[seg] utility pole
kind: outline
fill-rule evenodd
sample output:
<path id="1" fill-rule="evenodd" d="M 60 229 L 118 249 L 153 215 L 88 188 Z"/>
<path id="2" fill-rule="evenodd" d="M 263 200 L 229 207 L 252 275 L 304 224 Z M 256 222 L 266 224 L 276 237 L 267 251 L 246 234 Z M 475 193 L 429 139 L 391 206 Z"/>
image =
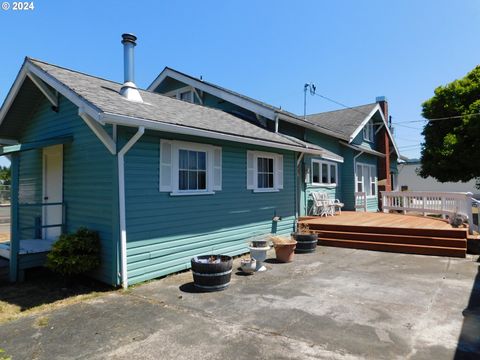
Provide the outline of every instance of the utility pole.
<path id="1" fill-rule="evenodd" d="M 315 95 L 316 87 L 313 83 L 306 83 L 304 86 L 304 121 L 306 118 L 306 99 L 307 91 L 309 88 L 310 93 L 312 96 Z"/>

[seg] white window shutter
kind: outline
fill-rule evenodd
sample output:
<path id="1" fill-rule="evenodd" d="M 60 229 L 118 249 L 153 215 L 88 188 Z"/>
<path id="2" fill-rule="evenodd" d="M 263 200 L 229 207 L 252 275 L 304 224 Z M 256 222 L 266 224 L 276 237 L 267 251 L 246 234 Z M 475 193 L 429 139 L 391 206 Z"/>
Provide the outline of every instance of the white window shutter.
<path id="1" fill-rule="evenodd" d="M 172 167 L 173 149 L 172 142 L 167 140 L 162 139 L 160 142 L 160 192 L 169 192 L 173 190 L 172 183 Z"/>
<path id="2" fill-rule="evenodd" d="M 253 151 L 247 151 L 247 189 L 253 190 L 255 187 L 255 183 L 254 179 L 255 175 L 255 155 Z"/>
<path id="3" fill-rule="evenodd" d="M 214 191 L 218 191 L 222 190 L 222 148 L 220 147 L 214 147 L 213 150 L 213 171 L 214 169 L 213 178 L 213 189 Z"/>
<path id="4" fill-rule="evenodd" d="M 275 168 L 276 181 L 275 188 L 278 189 L 283 189 L 283 155 L 278 154 L 275 158 L 276 158 L 276 170 Z"/>

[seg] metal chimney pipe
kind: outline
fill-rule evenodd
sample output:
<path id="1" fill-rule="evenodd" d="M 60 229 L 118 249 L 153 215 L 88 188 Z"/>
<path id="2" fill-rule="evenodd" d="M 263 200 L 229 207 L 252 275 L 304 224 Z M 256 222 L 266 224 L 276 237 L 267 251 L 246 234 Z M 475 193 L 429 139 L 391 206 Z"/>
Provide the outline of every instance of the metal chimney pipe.
<path id="1" fill-rule="evenodd" d="M 120 91 L 120 94 L 130 101 L 143 102 L 143 100 L 135 84 L 134 75 L 134 48 L 136 44 L 137 37 L 135 35 L 127 33 L 123 33 L 122 36 L 122 42 L 124 49 L 124 83 Z"/>
<path id="2" fill-rule="evenodd" d="M 137 37 L 132 34 L 126 33 L 122 35 L 122 43 L 124 46 L 124 82 L 130 82 L 135 83 L 134 76 L 134 48 L 136 44 Z"/>

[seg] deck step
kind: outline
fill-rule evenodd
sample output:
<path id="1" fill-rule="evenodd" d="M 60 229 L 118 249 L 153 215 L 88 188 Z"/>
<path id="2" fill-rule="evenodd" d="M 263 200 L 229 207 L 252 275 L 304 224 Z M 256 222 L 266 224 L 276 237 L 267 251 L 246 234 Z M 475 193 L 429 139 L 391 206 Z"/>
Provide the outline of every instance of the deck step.
<path id="1" fill-rule="evenodd" d="M 466 255 L 466 248 L 445 247 L 407 244 L 395 243 L 376 242 L 351 240 L 345 240 L 330 238 L 319 239 L 319 244 L 325 246 L 329 246 L 379 251 L 414 254 L 439 256 L 458 257 L 464 258 Z"/>
<path id="2" fill-rule="evenodd" d="M 466 239 L 468 234 L 468 229 L 442 229 L 420 228 L 383 227 L 377 226 L 346 225 L 321 223 L 309 223 L 309 229 L 316 232 L 321 231 L 334 231 L 343 232 L 384 234 L 413 236 L 446 238 L 457 239 Z"/>
<path id="3" fill-rule="evenodd" d="M 374 233 L 364 233 L 326 230 L 319 230 L 315 231 L 318 235 L 319 239 L 326 238 L 344 240 L 351 240 L 373 242 L 418 245 L 433 246 L 459 248 L 466 248 L 467 242 L 465 238 L 461 239 L 443 237 L 421 236 Z"/>

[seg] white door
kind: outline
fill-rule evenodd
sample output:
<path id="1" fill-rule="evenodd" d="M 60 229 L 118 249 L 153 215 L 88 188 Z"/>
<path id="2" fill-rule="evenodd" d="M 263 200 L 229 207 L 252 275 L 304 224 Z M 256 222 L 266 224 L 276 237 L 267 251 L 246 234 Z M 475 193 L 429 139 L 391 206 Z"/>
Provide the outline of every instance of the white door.
<path id="1" fill-rule="evenodd" d="M 63 144 L 49 147 L 43 149 L 43 203 L 59 203 L 63 202 Z M 62 224 L 62 205 L 51 205 L 47 206 L 43 206 L 43 225 L 51 225 Z M 43 228 L 42 235 L 42 239 L 56 239 L 61 233 L 61 227 L 51 227 L 49 228 Z"/>

